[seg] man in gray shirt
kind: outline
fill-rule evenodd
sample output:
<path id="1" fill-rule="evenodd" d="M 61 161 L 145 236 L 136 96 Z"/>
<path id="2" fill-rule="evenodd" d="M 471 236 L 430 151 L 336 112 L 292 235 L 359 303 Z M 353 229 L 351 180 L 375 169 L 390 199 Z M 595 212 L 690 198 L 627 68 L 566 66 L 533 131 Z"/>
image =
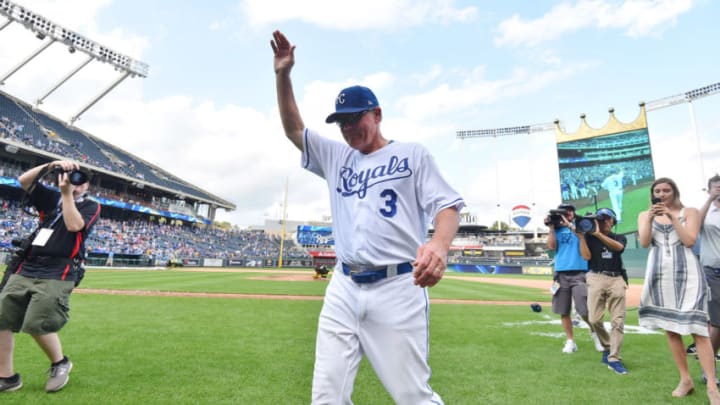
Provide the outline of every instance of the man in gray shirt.
<path id="1" fill-rule="evenodd" d="M 700 262 L 704 269 L 707 281 L 711 290 L 709 306 L 710 330 L 710 339 L 716 355 L 720 346 L 720 175 L 716 174 L 708 180 L 708 198 L 700 210 L 702 225 L 700 233 Z"/>

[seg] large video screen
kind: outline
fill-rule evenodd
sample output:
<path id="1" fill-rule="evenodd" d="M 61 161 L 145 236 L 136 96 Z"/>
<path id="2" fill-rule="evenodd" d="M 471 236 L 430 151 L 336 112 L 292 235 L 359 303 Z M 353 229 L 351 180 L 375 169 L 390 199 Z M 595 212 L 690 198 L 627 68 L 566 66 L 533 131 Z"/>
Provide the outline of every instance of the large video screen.
<path id="1" fill-rule="evenodd" d="M 637 231 L 637 219 L 639 212 L 648 208 L 650 187 L 654 179 L 654 170 L 647 127 L 640 129 L 561 143 L 557 143 L 561 194 L 562 203 L 574 204 L 578 215 L 595 212 L 599 208 L 611 208 L 618 216 L 618 224 L 612 231 L 623 234 Z"/>
<path id="2" fill-rule="evenodd" d="M 297 229 L 297 240 L 301 245 L 324 246 L 334 246 L 334 238 L 332 234 L 332 228 L 324 226 L 299 225 Z"/>

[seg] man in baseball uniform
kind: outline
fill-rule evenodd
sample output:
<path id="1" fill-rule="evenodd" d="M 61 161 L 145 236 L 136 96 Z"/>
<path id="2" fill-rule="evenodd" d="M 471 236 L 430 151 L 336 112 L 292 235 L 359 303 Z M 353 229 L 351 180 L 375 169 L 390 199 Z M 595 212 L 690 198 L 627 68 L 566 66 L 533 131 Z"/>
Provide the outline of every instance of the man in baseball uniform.
<path id="1" fill-rule="evenodd" d="M 312 393 L 312 404 L 350 404 L 354 382 L 362 356 L 366 356 L 386 389 L 398 405 L 442 404 L 442 398 L 430 388 L 428 313 L 429 302 L 426 288 L 436 285 L 445 273 L 447 253 L 459 225 L 459 211 L 464 205 L 463 200 L 442 177 L 433 159 L 425 148 L 418 144 L 390 141 L 381 134 L 382 110 L 373 92 L 366 87 L 354 86 L 342 90 L 335 100 L 335 112 L 326 118 L 326 123 L 338 123 L 344 142 L 328 139 L 305 127 L 295 100 L 290 75 L 294 62 L 294 47 L 280 31 L 274 31 L 272 44 L 279 111 L 286 136 L 302 153 L 302 166 L 326 180 L 330 194 L 337 263 L 326 293 L 319 319 Z M 427 226 L 434 222 L 433 237 L 427 242 Z"/>
<path id="2" fill-rule="evenodd" d="M 623 196 L 624 190 L 624 174 L 622 168 L 616 170 L 616 172 L 609 176 L 603 181 L 602 186 L 604 188 L 608 191 L 608 195 L 613 209 L 617 216 L 617 223 L 622 223 Z"/>

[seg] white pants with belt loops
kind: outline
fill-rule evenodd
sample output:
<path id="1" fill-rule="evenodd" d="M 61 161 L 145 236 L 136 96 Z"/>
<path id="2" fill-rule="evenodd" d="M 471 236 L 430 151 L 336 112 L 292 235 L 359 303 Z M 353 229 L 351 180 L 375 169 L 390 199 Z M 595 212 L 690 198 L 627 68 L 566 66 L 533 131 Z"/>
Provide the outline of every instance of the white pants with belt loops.
<path id="1" fill-rule="evenodd" d="M 381 382 L 397 405 L 443 404 L 442 398 L 429 387 L 431 371 L 428 363 L 429 345 L 428 317 L 429 301 L 426 289 L 414 285 L 412 272 L 380 280 L 374 283 L 356 284 L 337 267 L 326 290 L 324 302 L 320 315 L 316 344 L 316 353 L 312 393 L 312 404 L 352 404 L 351 397 L 355 378 L 363 355 L 366 355 Z"/>

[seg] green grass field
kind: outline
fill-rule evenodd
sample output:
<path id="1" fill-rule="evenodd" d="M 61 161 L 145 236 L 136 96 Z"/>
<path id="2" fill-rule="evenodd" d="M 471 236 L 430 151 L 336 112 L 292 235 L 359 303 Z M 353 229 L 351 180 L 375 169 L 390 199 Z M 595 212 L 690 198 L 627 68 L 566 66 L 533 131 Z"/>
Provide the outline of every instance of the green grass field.
<path id="1" fill-rule="evenodd" d="M 15 369 L 23 375 L 24 386 L 19 392 L 0 394 L 1 404 L 61 403 L 73 404 L 308 404 L 310 399 L 316 324 L 322 301 L 102 295 L 74 293 L 71 302 L 71 322 L 60 332 L 65 351 L 75 364 L 68 387 L 51 396 L 43 392 L 48 365 L 45 356 L 27 335 L 16 335 Z M 502 306 L 467 304 L 433 304 L 430 309 L 432 385 L 448 404 L 694 404 L 707 403 L 697 360 L 689 359 L 697 390 L 690 398 L 674 399 L 669 395 L 679 380 L 663 334 L 636 334 L 630 326 L 637 325 L 637 311 L 629 310 L 623 356 L 629 375 L 617 376 L 600 363 L 600 353 L 594 351 L 587 329 L 577 330 L 578 352 L 572 355 L 561 354 L 563 339 L 558 317 L 550 313 L 549 296 L 540 290 L 447 279 L 429 291 L 431 298 L 538 301 L 544 306 L 541 313 L 532 312 L 528 306 Z M 258 273 L 222 273 L 169 271 L 89 270 L 81 287 L 137 290 L 309 295 L 322 295 L 327 282 L 287 282 L 250 279 Z M 366 361 L 362 363 L 353 397 L 355 404 L 389 404 L 393 403 Z"/>

